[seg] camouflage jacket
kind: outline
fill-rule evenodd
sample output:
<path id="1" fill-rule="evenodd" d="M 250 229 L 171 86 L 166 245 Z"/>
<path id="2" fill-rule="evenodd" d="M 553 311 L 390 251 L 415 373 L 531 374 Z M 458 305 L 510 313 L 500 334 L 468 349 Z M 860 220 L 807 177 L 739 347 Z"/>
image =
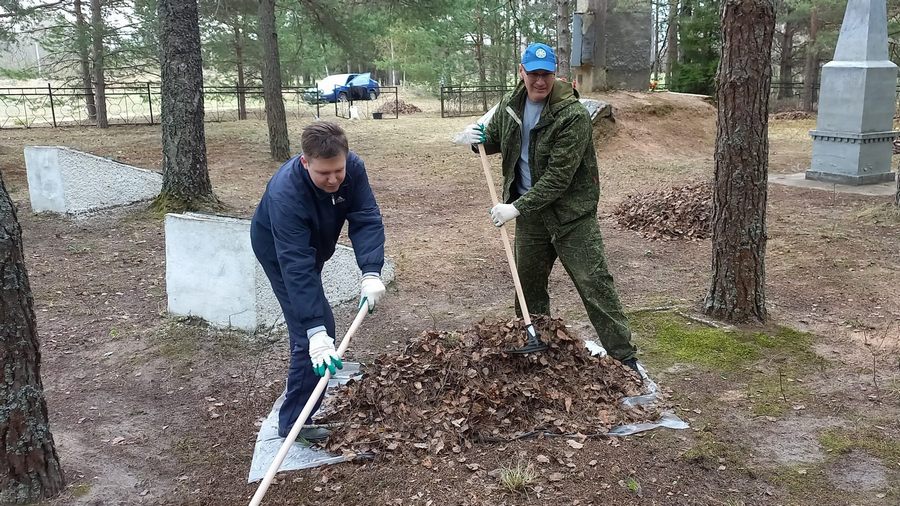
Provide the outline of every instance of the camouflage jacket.
<path id="1" fill-rule="evenodd" d="M 488 153 L 502 153 L 503 201 L 514 205 L 524 218 L 540 217 L 552 234 L 562 232 L 566 225 L 583 216 L 596 214 L 599 198 L 599 176 L 592 135 L 592 126 L 588 111 L 579 101 L 577 93 L 570 84 L 562 81 L 555 82 L 550 96 L 530 137 L 529 156 L 533 188 L 511 203 L 511 192 L 516 176 L 516 168 L 521 149 L 521 126 L 526 96 L 524 82 L 520 81 L 517 87 L 502 99 L 487 127 L 485 147 Z"/>

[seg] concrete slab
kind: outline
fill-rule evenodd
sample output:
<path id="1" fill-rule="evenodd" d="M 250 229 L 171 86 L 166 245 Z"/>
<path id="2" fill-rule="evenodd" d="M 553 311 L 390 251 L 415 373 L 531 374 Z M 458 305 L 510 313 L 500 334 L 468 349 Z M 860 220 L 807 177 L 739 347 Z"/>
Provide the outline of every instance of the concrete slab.
<path id="1" fill-rule="evenodd" d="M 284 320 L 280 306 L 261 267 L 257 262 L 250 243 L 250 220 L 229 217 L 195 213 L 167 214 L 165 222 L 166 250 L 166 281 L 169 312 L 176 315 L 197 316 L 216 326 L 241 329 L 250 332 L 283 324 Z M 326 296 L 333 307 L 345 302 L 357 300 L 362 273 L 358 269 L 352 247 L 339 245 L 333 257 L 323 266 L 322 281 Z M 394 264 L 387 259 L 381 275 L 386 285 L 394 278 Z"/>
<path id="2" fill-rule="evenodd" d="M 130 204 L 155 198 L 160 192 L 163 177 L 161 173 L 135 167 L 112 160 L 61 146 L 27 146 L 24 151 L 30 198 L 33 212 L 51 212 L 63 214 L 77 214 Z"/>
<path id="3" fill-rule="evenodd" d="M 801 188 L 823 190 L 823 191 L 853 194 L 869 196 L 893 196 L 896 192 L 896 182 L 885 182 L 860 186 L 845 185 L 806 179 L 806 173 L 804 172 L 790 174 L 770 174 L 768 178 L 769 183 Z"/>

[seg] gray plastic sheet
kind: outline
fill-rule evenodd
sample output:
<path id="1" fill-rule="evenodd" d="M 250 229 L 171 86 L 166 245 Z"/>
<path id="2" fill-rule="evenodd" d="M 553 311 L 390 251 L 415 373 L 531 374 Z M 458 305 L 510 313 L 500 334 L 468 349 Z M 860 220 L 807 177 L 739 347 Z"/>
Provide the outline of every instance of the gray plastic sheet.
<path id="1" fill-rule="evenodd" d="M 689 428 L 689 425 L 673 412 L 668 411 L 662 413 L 660 418 L 655 422 L 649 422 L 623 425 L 612 428 L 606 435 L 613 436 L 627 436 L 663 427 L 680 430 Z M 643 380 L 644 391 L 641 395 L 622 398 L 620 402 L 623 406 L 631 408 L 655 405 L 661 400 L 661 396 L 658 385 L 652 380 L 643 365 L 638 362 L 638 368 Z M 585 340 L 585 347 L 595 356 L 606 356 L 607 352 L 598 342 Z"/>
<path id="2" fill-rule="evenodd" d="M 264 477 L 285 439 L 278 436 L 278 412 L 285 398 L 284 392 L 282 393 L 261 425 L 255 444 L 254 452 L 248 477 L 248 484 L 259 481 Z M 351 457 L 336 455 L 319 448 L 310 447 L 300 440 L 293 444 L 278 472 L 311 468 L 349 461 Z M 329 385 L 325 395 L 332 388 L 360 375 L 360 363 L 345 362 L 343 368 L 329 380 Z"/>

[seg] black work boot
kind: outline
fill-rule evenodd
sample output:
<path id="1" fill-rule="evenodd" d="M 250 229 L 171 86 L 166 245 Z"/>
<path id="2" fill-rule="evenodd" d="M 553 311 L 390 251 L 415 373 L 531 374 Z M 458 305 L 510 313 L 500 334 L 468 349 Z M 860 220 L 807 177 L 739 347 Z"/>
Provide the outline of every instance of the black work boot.
<path id="1" fill-rule="evenodd" d="M 330 436 L 332 431 L 326 428 L 318 427 L 312 427 L 304 426 L 299 433 L 299 438 L 312 443 L 325 441 Z"/>
<path id="2" fill-rule="evenodd" d="M 643 377 L 638 367 L 636 358 L 633 358 L 622 361 L 621 360 L 622 364 L 633 370 L 637 374 L 639 378 L 643 381 Z"/>

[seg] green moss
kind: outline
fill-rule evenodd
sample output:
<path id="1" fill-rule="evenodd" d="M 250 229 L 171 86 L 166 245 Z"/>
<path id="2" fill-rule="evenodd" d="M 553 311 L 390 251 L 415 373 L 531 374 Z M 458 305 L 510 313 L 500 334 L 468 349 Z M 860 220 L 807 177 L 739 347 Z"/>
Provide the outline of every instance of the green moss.
<path id="1" fill-rule="evenodd" d="M 811 396 L 808 390 L 804 388 L 803 384 L 796 381 L 791 381 L 791 377 L 782 371 L 777 371 L 760 374 L 749 381 L 747 386 L 748 392 L 748 397 L 752 403 L 751 412 L 757 416 L 771 416 L 778 417 L 786 413 L 794 405 L 808 403 Z"/>
<path id="2" fill-rule="evenodd" d="M 642 313 L 631 315 L 630 319 L 640 345 L 651 362 L 656 362 L 660 365 L 670 365 L 674 363 L 690 363 L 718 370 L 729 371 L 736 370 L 762 358 L 772 359 L 780 356 L 790 362 L 825 363 L 811 350 L 812 336 L 786 327 L 775 327 L 766 332 L 716 328 L 697 323 L 670 312 Z"/>
<path id="3" fill-rule="evenodd" d="M 710 439 L 705 439 L 700 441 L 682 454 L 682 458 L 686 461 L 700 466 L 705 469 L 714 469 L 718 467 L 720 458 L 724 458 L 728 454 L 726 445 Z"/>
<path id="4" fill-rule="evenodd" d="M 875 428 L 870 426 L 865 428 L 849 432 L 845 429 L 834 428 L 826 430 L 819 435 L 819 442 L 826 451 L 835 455 L 845 454 L 855 450 L 863 451 L 880 459 L 891 466 L 900 466 L 900 441 L 892 438 Z"/>
<path id="5" fill-rule="evenodd" d="M 148 209 L 152 213 L 163 216 L 167 213 L 204 212 L 216 213 L 226 211 L 228 208 L 212 193 L 208 195 L 189 199 L 180 197 L 164 191 L 160 193 L 157 197 L 150 205 Z"/>
<path id="6" fill-rule="evenodd" d="M 833 494 L 844 495 L 830 486 L 823 466 L 819 464 L 812 465 L 781 466 L 773 470 L 772 481 L 777 485 L 783 487 L 788 491 L 790 496 L 795 499 L 801 499 Z M 792 501 L 787 504 L 797 504 Z"/>
<path id="7" fill-rule="evenodd" d="M 684 362 L 697 364 L 719 369 L 732 369 L 745 362 L 759 358 L 758 347 L 754 346 L 738 334 L 693 323 L 673 313 L 649 313 L 632 316 L 632 325 L 640 339 L 643 348 L 649 356 L 657 358 L 666 363 Z"/>
<path id="8" fill-rule="evenodd" d="M 74 498 L 81 498 L 89 494 L 91 490 L 91 485 L 86 483 L 81 483 L 71 487 L 71 493 Z"/>

